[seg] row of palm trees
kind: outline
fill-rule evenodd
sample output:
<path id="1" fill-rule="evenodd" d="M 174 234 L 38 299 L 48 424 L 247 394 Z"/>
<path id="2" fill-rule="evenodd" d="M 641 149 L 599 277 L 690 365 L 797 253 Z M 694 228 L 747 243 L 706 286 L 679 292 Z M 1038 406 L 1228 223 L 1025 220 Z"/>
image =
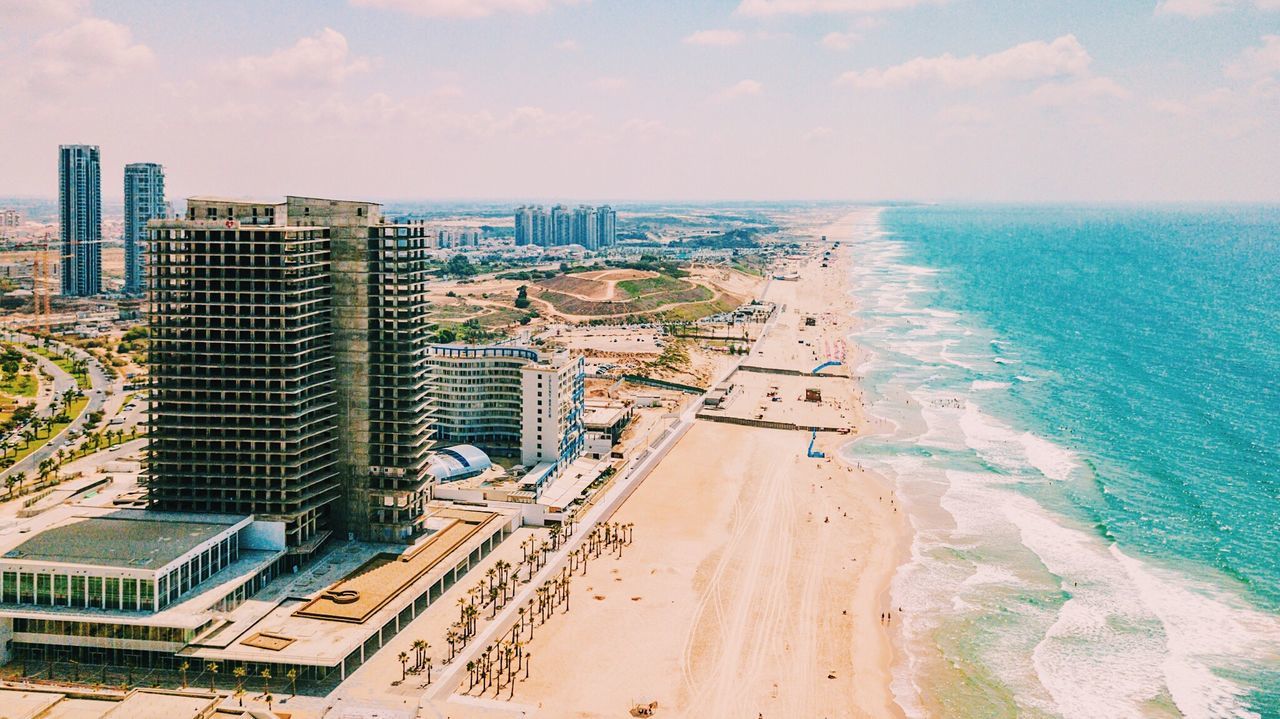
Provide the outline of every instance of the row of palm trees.
<path id="1" fill-rule="evenodd" d="M 470 682 L 468 692 L 474 691 L 479 684 L 481 696 L 492 686 L 496 697 L 506 686 L 513 695 L 515 675 L 523 669 L 524 677 L 528 678 L 531 653 L 524 651 L 525 643 L 532 640 L 535 627 L 546 623 L 558 609 L 568 612 L 572 578 L 579 569 L 585 576 L 588 559 L 600 557 L 606 551 L 621 556 L 622 547 L 632 541 L 634 523 L 607 523 L 594 527 L 581 546 L 568 554 L 568 562 L 560 571 L 537 588 L 526 604 L 517 609 L 517 621 L 512 627 L 509 635 L 486 647 L 477 658 L 467 663 Z M 547 541 L 532 536 L 521 542 L 523 568 L 527 566 L 529 581 L 534 573 L 546 564 L 549 553 L 558 549 L 564 537 L 573 535 L 573 523 L 567 523 L 561 527 L 552 527 Z M 504 598 L 511 565 L 500 559 L 485 575 L 491 586 L 489 595 L 493 601 L 495 616 L 499 599 Z M 463 618 L 461 623 L 470 633 L 465 635 L 468 639 L 474 631 L 474 608 L 465 596 L 459 600 Z M 513 577 L 519 578 L 518 568 Z"/>
<path id="2" fill-rule="evenodd" d="M 244 664 L 233 668 L 232 672 L 236 682 L 236 686 L 234 694 L 243 707 L 243 697 L 246 692 L 245 685 L 249 675 L 249 670 Z M 269 706 L 273 700 L 270 689 L 273 678 L 269 668 L 264 667 L 258 672 L 258 676 L 262 681 L 262 692 L 261 697 L 267 701 Z M 209 661 L 204 664 L 205 673 L 209 675 L 209 692 L 216 693 L 216 682 L 220 667 L 219 662 Z M 191 667 L 190 662 L 184 660 L 178 667 L 181 680 L 181 688 L 186 689 L 188 685 L 188 672 Z M 291 696 L 296 696 L 298 672 L 292 668 L 287 671 L 285 676 L 289 680 Z"/>
<path id="3" fill-rule="evenodd" d="M 432 647 L 427 641 L 421 639 L 413 640 L 412 647 L 414 651 L 414 666 L 412 670 L 408 668 L 409 655 L 405 652 L 401 652 L 397 657 L 402 666 L 402 682 L 406 679 L 408 673 L 420 673 L 425 670 L 426 674 L 426 683 L 430 685 L 433 660 L 426 652 Z"/>

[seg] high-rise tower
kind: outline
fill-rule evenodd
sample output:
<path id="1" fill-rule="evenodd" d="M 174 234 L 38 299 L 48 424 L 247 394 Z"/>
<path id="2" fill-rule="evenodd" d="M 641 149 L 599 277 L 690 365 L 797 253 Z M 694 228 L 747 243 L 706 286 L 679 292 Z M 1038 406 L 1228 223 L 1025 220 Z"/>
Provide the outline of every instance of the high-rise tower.
<path id="1" fill-rule="evenodd" d="M 61 276 L 61 291 L 64 296 L 86 297 L 101 293 L 101 192 L 99 147 L 94 145 L 61 145 L 59 149 L 59 197 Z"/>
<path id="2" fill-rule="evenodd" d="M 134 163 L 124 166 L 124 212 L 125 278 L 124 291 L 128 294 L 141 294 L 145 285 L 143 264 L 145 258 L 146 224 L 149 220 L 164 217 L 167 212 L 164 185 L 165 180 L 163 167 L 155 163 Z"/>

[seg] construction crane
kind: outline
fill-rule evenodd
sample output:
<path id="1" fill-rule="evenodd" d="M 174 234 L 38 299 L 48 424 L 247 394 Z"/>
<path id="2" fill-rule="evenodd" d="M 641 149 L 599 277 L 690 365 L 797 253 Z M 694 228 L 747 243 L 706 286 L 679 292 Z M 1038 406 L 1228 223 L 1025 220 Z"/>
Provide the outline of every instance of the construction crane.
<path id="1" fill-rule="evenodd" d="M 53 267 L 49 257 L 49 236 L 46 232 L 42 246 L 36 252 L 33 262 L 33 301 L 34 329 L 39 332 L 48 333 L 51 313 L 50 300 L 54 290 Z"/>

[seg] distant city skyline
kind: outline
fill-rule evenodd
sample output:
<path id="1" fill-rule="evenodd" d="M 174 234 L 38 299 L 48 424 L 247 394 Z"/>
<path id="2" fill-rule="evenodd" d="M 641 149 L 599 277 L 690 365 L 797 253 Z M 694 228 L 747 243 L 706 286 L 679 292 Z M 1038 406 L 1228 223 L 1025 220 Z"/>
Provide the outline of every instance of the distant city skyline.
<path id="1" fill-rule="evenodd" d="M 452 200 L 575 197 L 589 202 L 757 200 L 1280 201 L 1280 0 L 1146 0 L 1127 3 L 904 0 L 727 0 L 706 3 L 543 0 L 325 0 L 296 7 L 227 0 L 214 12 L 195 2 L 158 12 L 121 0 L 32 0 L 0 4 L 0 151 L 6 159 L 0 196 L 51 197 L 58 181 L 47 157 L 61 143 L 100 145 L 106 204 L 121 202 L 123 165 L 141 159 L 163 163 L 173 196 L 211 192 L 277 196 L 286 188 L 322 196 Z"/>

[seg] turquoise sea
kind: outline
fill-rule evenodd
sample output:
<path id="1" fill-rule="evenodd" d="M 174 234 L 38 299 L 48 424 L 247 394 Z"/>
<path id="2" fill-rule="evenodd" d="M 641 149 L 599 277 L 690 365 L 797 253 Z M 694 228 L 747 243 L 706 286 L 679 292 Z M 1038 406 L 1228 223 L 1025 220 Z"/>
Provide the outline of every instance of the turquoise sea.
<path id="1" fill-rule="evenodd" d="M 893 602 L 901 607 L 905 660 L 895 675 L 895 695 L 910 715 L 1110 717 L 1280 717 L 1280 207 L 1131 207 L 924 206 L 888 208 L 850 230 L 856 264 L 849 281 L 863 326 L 852 338 L 868 353 L 860 368 L 872 412 L 887 429 L 849 445 L 848 458 L 886 473 L 916 528 L 910 558 L 893 581 Z"/>

